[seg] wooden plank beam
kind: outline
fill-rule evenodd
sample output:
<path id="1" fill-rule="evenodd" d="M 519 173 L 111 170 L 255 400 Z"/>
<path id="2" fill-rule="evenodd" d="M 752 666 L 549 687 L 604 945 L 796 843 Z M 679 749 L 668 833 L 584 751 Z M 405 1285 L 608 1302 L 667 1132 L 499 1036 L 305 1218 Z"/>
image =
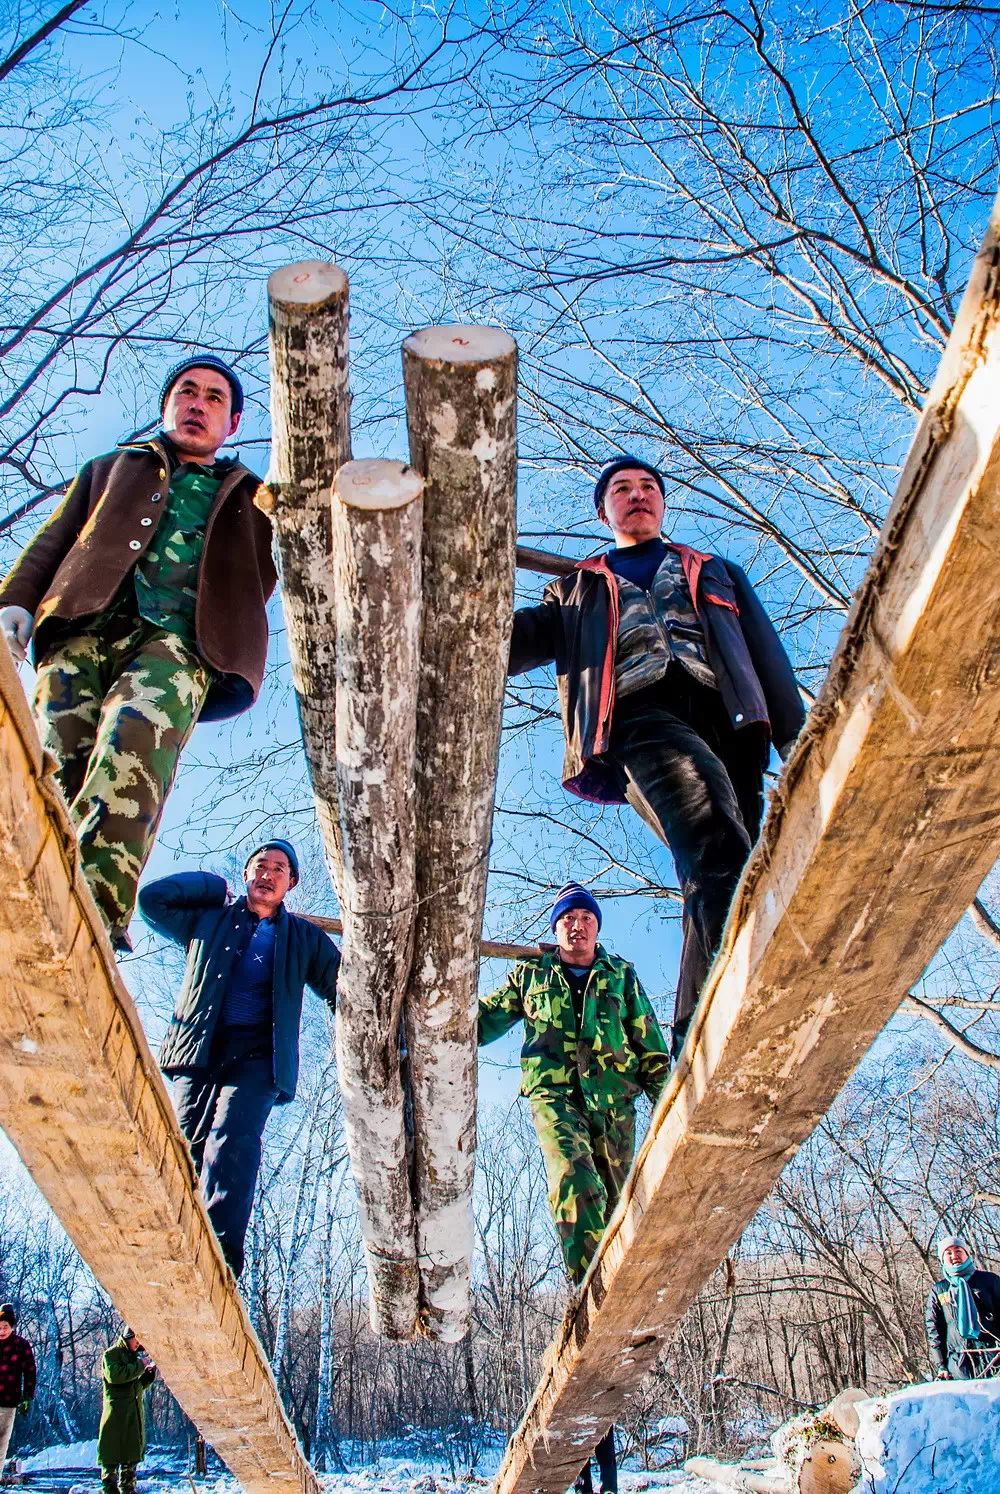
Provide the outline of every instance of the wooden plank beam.
<path id="1" fill-rule="evenodd" d="M 803 736 L 783 775 L 761 838 L 735 899 L 730 922 L 678 1066 L 664 1091 L 625 1191 L 578 1297 L 548 1354 L 542 1378 L 496 1478 L 495 1494 L 561 1494 L 703 1287 L 968 905 L 997 855 L 1000 824 L 1000 570 L 1000 211 L 997 206 L 905 466 L 882 536 Z"/>
<path id="2" fill-rule="evenodd" d="M 318 1494 L 318 1487 L 282 1406 L 266 1360 L 197 1194 L 190 1154 L 175 1125 L 171 1104 L 130 995 L 122 982 L 97 911 L 80 870 L 74 831 L 38 740 L 8 649 L 0 647 L 0 852 L 7 876 L 0 908 L 0 1123 L 83 1258 L 125 1319 L 136 1326 L 176 1399 L 247 1491 L 257 1494 L 280 1486 L 288 1494 Z"/>

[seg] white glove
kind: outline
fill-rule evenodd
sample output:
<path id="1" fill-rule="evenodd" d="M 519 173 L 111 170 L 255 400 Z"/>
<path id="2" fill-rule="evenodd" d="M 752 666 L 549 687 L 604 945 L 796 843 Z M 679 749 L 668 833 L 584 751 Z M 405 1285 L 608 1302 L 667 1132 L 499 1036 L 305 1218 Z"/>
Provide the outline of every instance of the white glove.
<path id="1" fill-rule="evenodd" d="M 0 608 L 0 628 L 16 663 L 25 661 L 27 647 L 33 631 L 34 616 L 24 608 L 16 605 L 10 605 Z"/>

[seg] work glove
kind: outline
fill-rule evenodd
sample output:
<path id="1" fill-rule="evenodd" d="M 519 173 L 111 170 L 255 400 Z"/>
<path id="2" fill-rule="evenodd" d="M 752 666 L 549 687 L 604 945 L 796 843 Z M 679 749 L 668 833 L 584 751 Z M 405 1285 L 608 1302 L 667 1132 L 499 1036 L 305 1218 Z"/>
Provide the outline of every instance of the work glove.
<path id="1" fill-rule="evenodd" d="M 31 1404 L 31 1398 L 24 1398 L 19 1404 L 17 1409 L 22 1414 L 28 1414 Z"/>
<path id="2" fill-rule="evenodd" d="M 11 605 L 0 608 L 0 630 L 5 638 L 15 662 L 19 663 L 25 660 L 27 647 L 32 634 L 34 622 L 33 615 L 24 608 L 16 605 Z"/>
<path id="3" fill-rule="evenodd" d="M 950 1371 L 946 1368 L 938 1370 L 936 1378 L 939 1380 L 947 1380 L 951 1379 Z"/>

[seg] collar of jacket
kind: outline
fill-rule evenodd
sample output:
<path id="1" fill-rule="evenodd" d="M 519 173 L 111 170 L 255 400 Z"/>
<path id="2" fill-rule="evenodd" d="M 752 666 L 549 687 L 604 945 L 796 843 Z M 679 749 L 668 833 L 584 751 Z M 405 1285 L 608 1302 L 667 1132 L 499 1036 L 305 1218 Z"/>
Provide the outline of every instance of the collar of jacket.
<path id="1" fill-rule="evenodd" d="M 156 456 L 171 473 L 179 466 L 174 445 L 164 432 L 160 432 L 155 436 L 143 441 L 128 441 L 120 443 L 118 449 L 124 451 L 148 452 Z M 236 458 L 224 458 L 216 461 L 209 470 L 222 481 L 233 478 L 253 475 L 250 470 Z M 234 483 L 227 481 L 227 489 L 230 490 Z M 220 472 L 215 470 L 221 465 L 225 468 Z"/>
<path id="2" fill-rule="evenodd" d="M 252 917 L 256 917 L 260 922 L 260 916 L 254 914 L 250 908 L 246 895 L 244 894 L 234 900 L 231 906 L 231 912 L 235 915 L 245 911 Z M 269 920 L 276 925 L 280 924 L 284 919 L 291 916 L 282 901 L 275 913 L 269 916 Z"/>
<path id="3" fill-rule="evenodd" d="M 622 963 L 621 958 L 610 953 L 602 944 L 598 942 L 594 960 L 587 977 L 601 966 L 612 971 L 617 963 Z M 557 950 L 546 950 L 541 957 L 541 961 L 544 967 L 551 971 L 564 964 Z M 560 969 L 560 974 L 564 973 Z"/>

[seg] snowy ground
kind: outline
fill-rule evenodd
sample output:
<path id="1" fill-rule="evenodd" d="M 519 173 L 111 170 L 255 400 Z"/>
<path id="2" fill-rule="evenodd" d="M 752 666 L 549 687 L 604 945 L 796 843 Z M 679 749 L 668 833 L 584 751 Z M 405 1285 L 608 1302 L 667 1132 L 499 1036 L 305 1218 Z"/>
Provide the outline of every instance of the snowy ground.
<path id="1" fill-rule="evenodd" d="M 865 1472 L 854 1494 L 1000 1494 L 1000 1380 L 968 1383 L 945 1382 L 908 1387 L 896 1394 L 860 1403 L 861 1427 L 857 1441 Z M 325 1475 L 320 1479 L 326 1494 L 486 1494 L 500 1457 L 499 1449 L 481 1462 L 478 1475 L 454 1478 L 442 1469 L 441 1460 L 427 1453 L 412 1458 L 388 1454 L 350 1472 Z M 196 1481 L 188 1477 L 185 1458 L 174 1450 L 150 1449 L 140 1480 L 140 1494 L 176 1494 L 179 1488 L 194 1494 L 238 1494 L 238 1486 L 226 1475 L 213 1475 Z M 25 1471 L 80 1469 L 94 1470 L 61 1481 L 70 1494 L 92 1494 L 97 1477 L 95 1441 L 51 1448 L 22 1461 Z M 647 1473 L 623 1471 L 620 1477 L 621 1494 L 641 1494 L 645 1491 L 671 1490 L 675 1494 L 726 1494 L 722 1487 L 678 1472 Z"/>
<path id="2" fill-rule="evenodd" d="M 414 1458 L 382 1457 L 374 1463 L 350 1472 L 323 1475 L 320 1480 L 326 1494 L 486 1494 L 500 1458 L 496 1455 L 484 1458 L 478 1475 L 452 1478 L 429 1457 Z M 67 1483 L 68 1494 L 92 1494 L 97 1478 L 95 1440 L 50 1448 L 21 1461 L 21 1467 L 28 1472 L 94 1468 L 91 1475 L 80 1474 L 76 1482 Z M 139 1478 L 139 1494 L 175 1494 L 179 1487 L 192 1494 L 185 1461 L 173 1450 L 150 1448 Z M 620 1474 L 620 1494 L 641 1494 L 645 1491 L 671 1490 L 675 1494 L 725 1494 L 719 1487 L 680 1473 L 625 1473 Z M 239 1486 L 228 1476 L 211 1475 L 206 1479 L 195 1479 L 198 1494 L 239 1494 Z"/>

